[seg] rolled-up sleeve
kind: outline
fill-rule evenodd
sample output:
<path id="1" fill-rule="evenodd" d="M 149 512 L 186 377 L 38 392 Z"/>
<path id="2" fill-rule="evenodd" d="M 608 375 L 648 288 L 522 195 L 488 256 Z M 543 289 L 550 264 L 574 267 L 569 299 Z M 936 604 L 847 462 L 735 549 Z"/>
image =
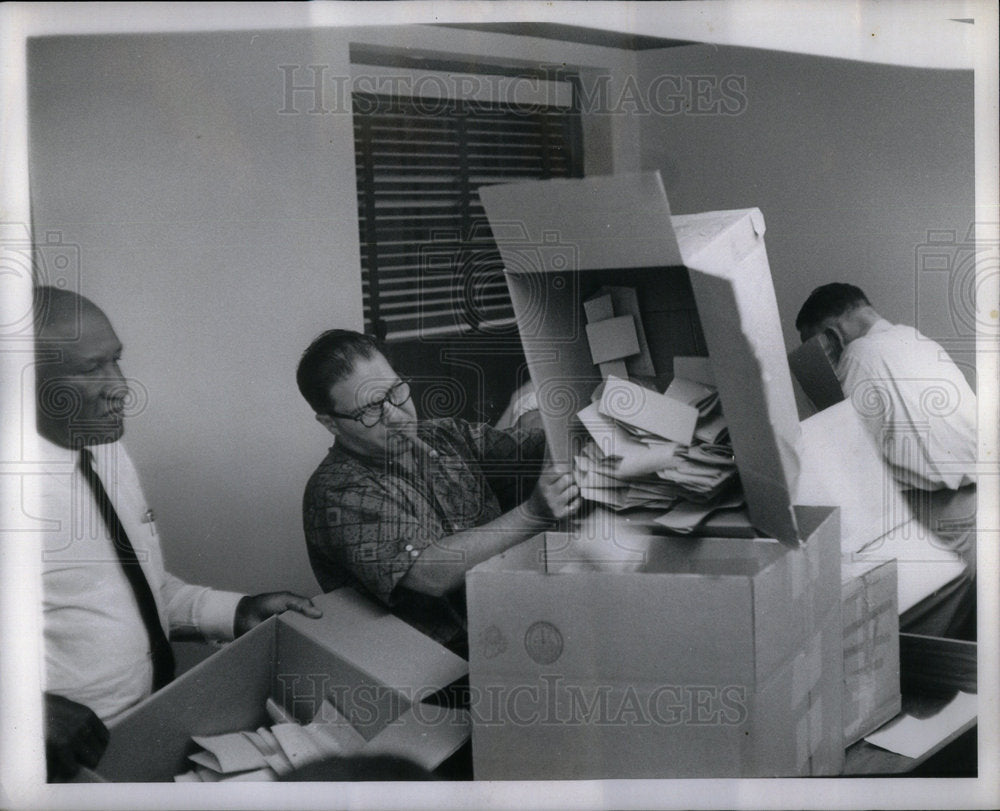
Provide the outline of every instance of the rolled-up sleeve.
<path id="1" fill-rule="evenodd" d="M 416 515 L 410 506 L 372 478 L 357 484 L 314 492 L 306 509 L 306 531 L 311 560 L 325 562 L 348 571 L 376 597 L 390 607 L 393 603 L 393 591 L 425 548 L 436 538 L 440 529 L 433 517 Z M 322 570 L 317 572 L 317 580 L 336 580 L 336 573 L 321 574 Z"/>

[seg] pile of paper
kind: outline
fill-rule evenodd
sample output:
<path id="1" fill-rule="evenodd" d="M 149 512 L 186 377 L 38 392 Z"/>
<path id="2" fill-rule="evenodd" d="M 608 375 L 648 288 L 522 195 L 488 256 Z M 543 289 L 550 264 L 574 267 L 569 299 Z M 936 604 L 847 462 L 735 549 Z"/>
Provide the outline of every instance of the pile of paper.
<path id="1" fill-rule="evenodd" d="M 742 497 L 729 494 L 738 475 L 716 388 L 701 373 L 698 380 L 676 376 L 663 394 L 611 375 L 594 393 L 594 401 L 577 415 L 591 438 L 575 458 L 575 470 L 582 497 L 621 511 L 637 507 L 669 510 L 679 504 L 695 503 L 699 508 L 678 514 L 676 532 L 690 531 L 714 509 L 734 509 L 742 505 Z"/>
<path id="2" fill-rule="evenodd" d="M 182 782 L 272 781 L 296 768 L 332 756 L 358 754 L 369 744 L 328 699 L 324 701 L 310 723 L 302 725 L 272 700 L 267 700 L 267 711 L 273 724 L 269 727 L 263 726 L 254 731 L 242 731 L 210 736 L 195 736 L 191 739 L 202 749 L 188 756 L 195 766 L 192 770 L 175 776 L 174 781 Z"/>

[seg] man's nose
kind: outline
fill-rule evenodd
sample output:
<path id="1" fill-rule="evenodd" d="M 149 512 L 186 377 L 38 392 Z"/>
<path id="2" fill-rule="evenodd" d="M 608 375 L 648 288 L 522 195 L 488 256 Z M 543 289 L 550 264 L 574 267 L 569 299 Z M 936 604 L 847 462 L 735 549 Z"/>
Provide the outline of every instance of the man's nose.
<path id="1" fill-rule="evenodd" d="M 112 362 L 108 366 L 105 372 L 104 381 L 104 392 L 106 397 L 116 399 L 123 399 L 127 397 L 129 392 L 128 383 L 117 362 Z"/>
<path id="2" fill-rule="evenodd" d="M 385 401 L 383 405 L 383 421 L 387 424 L 400 424 L 412 421 L 410 414 L 401 406 L 395 405 L 389 401 Z"/>

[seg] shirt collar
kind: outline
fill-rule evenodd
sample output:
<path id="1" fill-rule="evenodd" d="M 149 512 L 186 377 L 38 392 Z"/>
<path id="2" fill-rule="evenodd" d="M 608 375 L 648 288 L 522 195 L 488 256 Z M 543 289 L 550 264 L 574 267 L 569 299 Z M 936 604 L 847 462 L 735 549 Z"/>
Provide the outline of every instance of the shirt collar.
<path id="1" fill-rule="evenodd" d="M 404 443 L 405 450 L 391 457 L 394 461 L 399 462 L 414 459 L 418 453 L 428 453 L 435 450 L 427 443 L 427 439 L 433 435 L 435 426 L 434 421 L 419 421 L 417 429 L 417 440 Z M 377 465 L 383 467 L 386 463 L 386 454 L 370 455 L 364 454 L 349 448 L 342 444 L 336 442 L 329 450 L 329 455 L 342 455 L 370 466 Z"/>
<path id="2" fill-rule="evenodd" d="M 69 461 L 75 461 L 80 451 L 68 448 L 53 442 L 40 433 L 36 432 L 39 454 L 42 461 L 64 462 Z M 102 458 L 116 448 L 120 446 L 121 440 L 117 440 L 112 443 L 103 443 L 86 446 L 94 455 L 98 459 Z"/>
<path id="3" fill-rule="evenodd" d="M 879 318 L 870 328 L 866 334 L 867 335 L 872 335 L 886 332 L 892 328 L 892 323 L 883 318 Z"/>

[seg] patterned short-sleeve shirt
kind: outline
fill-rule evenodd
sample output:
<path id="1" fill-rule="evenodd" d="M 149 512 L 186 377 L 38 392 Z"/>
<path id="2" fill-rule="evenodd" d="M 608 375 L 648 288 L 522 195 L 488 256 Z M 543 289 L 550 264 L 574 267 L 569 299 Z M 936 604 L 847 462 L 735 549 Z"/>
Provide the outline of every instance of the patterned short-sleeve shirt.
<path id="1" fill-rule="evenodd" d="M 497 430 L 486 424 L 471 424 L 456 418 L 422 421 L 417 434 L 426 447 L 410 446 L 399 454 L 383 457 L 364 457 L 335 444 L 308 482 L 302 508 L 307 548 L 314 573 L 324 592 L 349 584 L 377 598 L 401 618 L 454 650 L 465 652 L 465 597 L 461 592 L 434 599 L 397 586 L 424 549 L 454 533 L 486 524 L 528 497 L 536 481 L 544 451 L 544 434 L 540 431 Z"/>

